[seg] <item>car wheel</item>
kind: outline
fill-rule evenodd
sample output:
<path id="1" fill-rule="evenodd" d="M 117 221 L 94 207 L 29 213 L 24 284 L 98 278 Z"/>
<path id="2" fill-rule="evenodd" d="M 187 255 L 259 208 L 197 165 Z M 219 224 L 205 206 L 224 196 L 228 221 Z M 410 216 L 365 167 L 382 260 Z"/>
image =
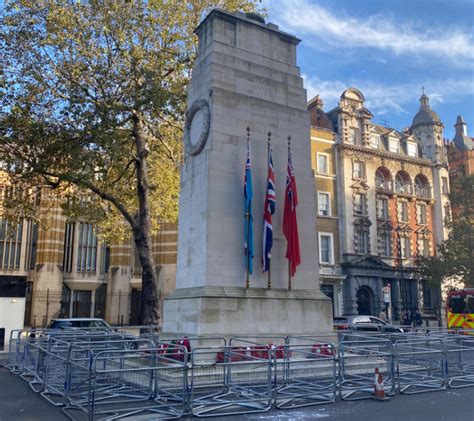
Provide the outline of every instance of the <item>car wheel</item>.
<path id="1" fill-rule="evenodd" d="M 124 347 L 126 350 L 130 350 L 130 351 L 138 349 L 138 344 L 134 341 L 127 341 L 129 342 L 125 342 Z"/>

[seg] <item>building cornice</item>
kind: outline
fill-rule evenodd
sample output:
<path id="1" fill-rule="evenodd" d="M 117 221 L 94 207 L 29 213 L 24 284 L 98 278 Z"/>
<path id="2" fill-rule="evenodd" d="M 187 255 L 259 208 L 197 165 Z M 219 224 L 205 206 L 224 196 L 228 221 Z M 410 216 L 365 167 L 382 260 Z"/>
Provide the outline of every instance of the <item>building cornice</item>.
<path id="1" fill-rule="evenodd" d="M 345 144 L 339 143 L 335 146 L 341 151 L 347 150 L 353 152 L 362 153 L 367 155 L 379 157 L 407 163 L 425 167 L 429 168 L 433 168 L 440 165 L 427 160 L 421 158 L 409 157 L 377 149 L 369 148 L 357 145 Z"/>

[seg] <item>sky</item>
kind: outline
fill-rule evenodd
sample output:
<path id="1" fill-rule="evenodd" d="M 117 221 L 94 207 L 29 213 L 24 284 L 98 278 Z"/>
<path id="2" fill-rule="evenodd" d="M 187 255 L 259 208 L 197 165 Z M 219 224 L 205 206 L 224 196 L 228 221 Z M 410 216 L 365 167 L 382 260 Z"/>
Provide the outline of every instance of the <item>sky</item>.
<path id="1" fill-rule="evenodd" d="M 445 138 L 453 139 L 456 116 L 461 114 L 468 125 L 468 134 L 474 137 L 474 0 L 265 0 L 269 21 L 278 24 L 281 30 L 291 33 L 301 39 L 297 52 L 299 66 L 304 79 L 309 99 L 318 94 L 323 98 L 325 112 L 336 106 L 342 91 L 351 86 L 361 90 L 366 100 L 365 106 L 374 114 L 373 122 L 395 128 L 400 130 L 411 125 L 412 120 L 419 108 L 419 101 L 423 86 L 430 99 L 431 107 L 440 117 L 445 126 Z"/>

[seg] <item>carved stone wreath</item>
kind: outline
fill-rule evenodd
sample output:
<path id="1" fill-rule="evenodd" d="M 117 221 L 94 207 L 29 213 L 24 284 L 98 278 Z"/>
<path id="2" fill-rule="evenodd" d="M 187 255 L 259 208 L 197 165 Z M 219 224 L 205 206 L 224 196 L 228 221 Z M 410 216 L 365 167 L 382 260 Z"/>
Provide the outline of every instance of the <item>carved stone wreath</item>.
<path id="1" fill-rule="evenodd" d="M 192 156 L 195 156 L 202 152 L 209 136 L 210 126 L 210 107 L 206 100 L 196 100 L 187 112 L 185 121 L 184 134 L 184 141 L 186 153 Z M 192 122 L 195 116 L 200 111 L 202 112 L 203 117 L 202 130 L 196 143 L 191 142 L 191 130 Z"/>

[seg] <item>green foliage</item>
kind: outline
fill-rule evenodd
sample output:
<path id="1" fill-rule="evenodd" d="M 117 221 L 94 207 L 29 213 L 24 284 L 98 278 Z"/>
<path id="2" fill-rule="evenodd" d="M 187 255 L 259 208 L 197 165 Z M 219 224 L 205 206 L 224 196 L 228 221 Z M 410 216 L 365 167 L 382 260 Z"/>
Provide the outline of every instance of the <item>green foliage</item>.
<path id="1" fill-rule="evenodd" d="M 474 175 L 456 179 L 452 185 L 450 197 L 452 212 L 452 218 L 447 220 L 446 223 L 450 231 L 448 239 L 439 246 L 437 256 L 423 259 L 421 265 L 422 274 L 428 279 L 438 284 L 449 278 L 463 282 L 467 286 L 474 286 Z"/>
<path id="2" fill-rule="evenodd" d="M 20 0 L 8 2 L 0 22 L 0 161 L 9 176 L 8 183 L 21 192 L 5 202 L 1 212 L 8 218 L 45 217 L 45 209 L 34 205 L 29 196 L 37 186 L 48 186 L 62 205 L 66 213 L 99 224 L 102 234 L 118 240 L 132 233 L 142 268 L 142 322 L 155 324 L 158 320 L 157 276 L 152 253 L 152 233 L 160 220 L 175 221 L 177 216 L 182 127 L 186 106 L 186 93 L 196 50 L 196 38 L 193 31 L 207 11 L 215 6 L 231 10 L 254 11 L 259 2 L 255 0 Z"/>
<path id="3" fill-rule="evenodd" d="M 137 0 L 131 1 L 115 0 L 64 1 L 60 0 L 15 0 L 7 4 L 0 22 L 0 159 L 11 174 L 11 183 L 28 191 L 28 186 L 44 185 L 51 187 L 60 198 L 67 213 L 100 223 L 104 234 L 123 237 L 127 230 L 124 217 L 132 227 L 136 221 L 140 200 L 137 184 L 137 157 L 146 160 L 151 221 L 156 229 L 158 220 L 175 221 L 177 216 L 182 127 L 186 104 L 186 91 L 196 50 L 196 38 L 193 31 L 205 14 L 213 7 L 235 10 L 255 11 L 259 2 L 255 0 Z M 10 201 L 4 212 L 16 216 L 42 217 L 22 200 Z M 142 152 L 137 149 L 134 122 L 139 120 L 146 147 Z"/>

